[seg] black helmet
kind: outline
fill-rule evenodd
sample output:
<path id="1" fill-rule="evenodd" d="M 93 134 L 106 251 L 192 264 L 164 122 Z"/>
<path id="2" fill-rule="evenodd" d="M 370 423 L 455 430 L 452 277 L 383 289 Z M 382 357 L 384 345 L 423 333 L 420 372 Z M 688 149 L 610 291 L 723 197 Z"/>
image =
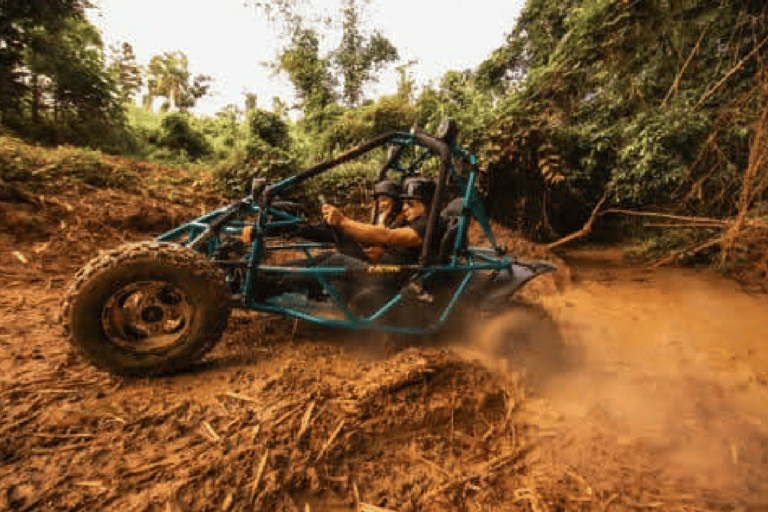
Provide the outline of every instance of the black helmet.
<path id="1" fill-rule="evenodd" d="M 385 195 L 397 200 L 400 196 L 402 188 L 399 182 L 392 180 L 384 180 L 376 183 L 374 190 L 374 198 L 375 198 L 381 195 Z"/>
<path id="2" fill-rule="evenodd" d="M 430 205 L 435 192 L 436 185 L 432 179 L 420 177 L 416 177 L 407 179 L 404 184 L 403 192 L 401 196 L 402 199 L 417 199 L 426 205 Z"/>

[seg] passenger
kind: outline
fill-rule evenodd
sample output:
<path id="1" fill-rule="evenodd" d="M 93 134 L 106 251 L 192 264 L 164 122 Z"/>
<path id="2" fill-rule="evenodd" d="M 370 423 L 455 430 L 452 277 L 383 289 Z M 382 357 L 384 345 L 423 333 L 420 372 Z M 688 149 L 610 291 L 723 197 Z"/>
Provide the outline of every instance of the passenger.
<path id="1" fill-rule="evenodd" d="M 385 180 L 376 184 L 374 191 L 374 218 L 372 224 L 379 226 L 391 227 L 405 219 L 405 214 L 402 209 L 402 201 L 400 197 L 402 189 L 399 182 L 392 180 Z M 368 261 L 374 262 L 379 260 L 384 251 L 384 247 L 380 245 L 372 245 L 364 249 L 365 255 Z"/>

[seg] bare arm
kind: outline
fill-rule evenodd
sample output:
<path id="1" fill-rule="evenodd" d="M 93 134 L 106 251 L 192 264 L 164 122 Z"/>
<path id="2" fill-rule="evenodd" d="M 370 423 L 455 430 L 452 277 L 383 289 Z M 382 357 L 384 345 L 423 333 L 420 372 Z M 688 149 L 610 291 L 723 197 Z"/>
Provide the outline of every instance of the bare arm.
<path id="1" fill-rule="evenodd" d="M 417 231 L 410 227 L 394 228 L 387 228 L 383 226 L 375 226 L 370 224 L 358 222 L 344 216 L 339 226 L 344 232 L 352 238 L 360 242 L 378 245 L 389 245 L 403 247 L 413 247 L 420 246 L 422 241 Z"/>
<path id="2" fill-rule="evenodd" d="M 338 227 L 346 234 L 357 241 L 370 244 L 381 245 L 390 245 L 402 247 L 416 247 L 421 245 L 422 241 L 417 231 L 410 227 L 394 228 L 388 228 L 381 226 L 358 222 L 343 215 L 340 210 L 330 205 L 323 205 L 322 210 L 324 218 L 329 225 Z"/>

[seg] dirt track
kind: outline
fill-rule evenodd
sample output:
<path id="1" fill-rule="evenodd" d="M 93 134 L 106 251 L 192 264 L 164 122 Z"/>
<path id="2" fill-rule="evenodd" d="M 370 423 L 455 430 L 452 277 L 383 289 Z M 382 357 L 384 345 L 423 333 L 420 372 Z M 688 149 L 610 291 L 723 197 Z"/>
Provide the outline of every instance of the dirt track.
<path id="1" fill-rule="evenodd" d="M 576 280 L 561 293 L 544 293 L 491 321 L 478 322 L 435 343 L 388 354 L 367 334 L 316 330 L 302 323 L 247 314 L 234 315 L 223 341 L 192 373 L 151 380 L 126 380 L 99 373 L 68 351 L 56 323 L 60 293 L 69 275 L 99 248 L 148 235 L 96 216 L 79 228 L 55 231 L 67 209 L 60 205 L 45 213 L 13 217 L 14 225 L 30 227 L 0 234 L 0 345 L 4 353 L 0 360 L 0 510 L 21 510 L 351 510 L 355 500 L 393 510 L 768 510 L 768 326 L 764 320 L 768 297 L 743 293 L 736 285 L 707 272 L 671 269 L 650 273 L 628 266 L 612 250 L 573 251 L 569 259 Z"/>

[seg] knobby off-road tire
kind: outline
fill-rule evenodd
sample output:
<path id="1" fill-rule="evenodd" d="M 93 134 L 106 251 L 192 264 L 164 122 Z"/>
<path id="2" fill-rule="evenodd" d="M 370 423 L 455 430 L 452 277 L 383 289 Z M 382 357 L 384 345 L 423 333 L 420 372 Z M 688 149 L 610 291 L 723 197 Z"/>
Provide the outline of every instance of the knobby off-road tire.
<path id="1" fill-rule="evenodd" d="M 167 243 L 143 242 L 123 246 L 93 259 L 75 275 L 64 296 L 61 313 L 61 320 L 65 336 L 72 345 L 97 367 L 121 375 L 146 376 L 170 373 L 184 368 L 198 360 L 214 346 L 226 327 L 230 311 L 230 299 L 223 275 L 203 256 L 186 247 Z"/>

